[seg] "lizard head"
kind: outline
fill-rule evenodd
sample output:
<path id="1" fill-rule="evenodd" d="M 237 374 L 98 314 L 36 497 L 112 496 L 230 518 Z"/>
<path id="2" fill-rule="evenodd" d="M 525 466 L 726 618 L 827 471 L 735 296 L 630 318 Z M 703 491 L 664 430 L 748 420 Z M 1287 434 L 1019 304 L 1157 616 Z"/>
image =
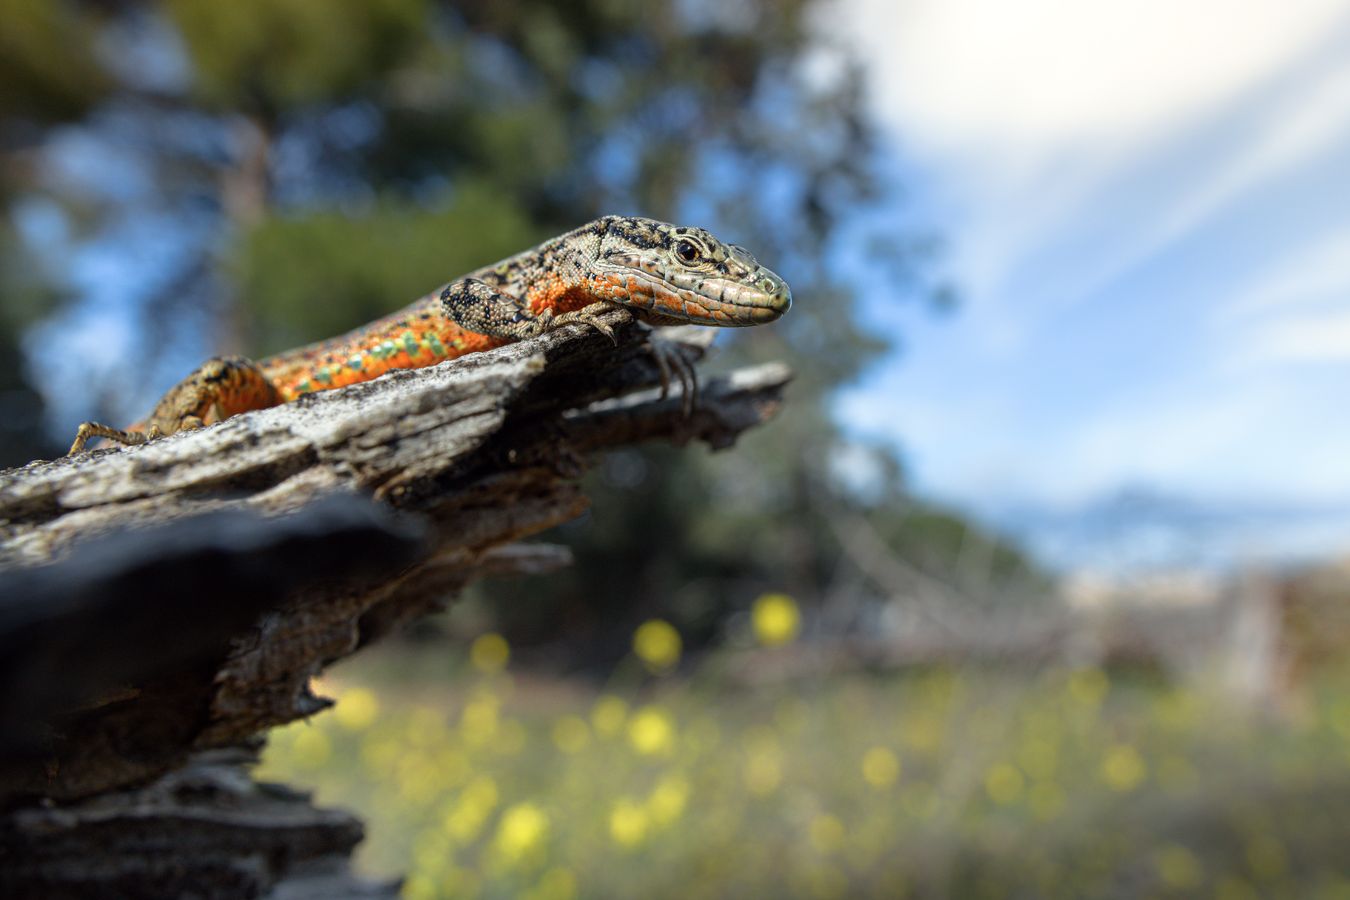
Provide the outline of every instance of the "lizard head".
<path id="1" fill-rule="evenodd" d="M 656 318 L 722 326 L 750 326 L 772 321 L 783 315 L 791 305 L 791 290 L 781 277 L 758 263 L 754 256 L 742 247 L 722 242 L 706 230 L 695 227 L 676 226 L 650 219 L 611 217 L 604 221 L 595 268 L 600 289 L 613 301 Z"/>

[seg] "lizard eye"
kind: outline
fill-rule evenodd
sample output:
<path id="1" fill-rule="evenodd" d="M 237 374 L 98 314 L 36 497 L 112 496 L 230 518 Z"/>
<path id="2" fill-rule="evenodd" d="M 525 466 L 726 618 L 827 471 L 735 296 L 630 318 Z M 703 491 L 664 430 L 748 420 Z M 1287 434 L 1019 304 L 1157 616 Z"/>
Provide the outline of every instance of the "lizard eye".
<path id="1" fill-rule="evenodd" d="M 687 263 L 692 263 L 698 260 L 700 256 L 700 252 L 697 246 L 688 240 L 680 240 L 675 247 L 675 253 L 681 260 Z"/>

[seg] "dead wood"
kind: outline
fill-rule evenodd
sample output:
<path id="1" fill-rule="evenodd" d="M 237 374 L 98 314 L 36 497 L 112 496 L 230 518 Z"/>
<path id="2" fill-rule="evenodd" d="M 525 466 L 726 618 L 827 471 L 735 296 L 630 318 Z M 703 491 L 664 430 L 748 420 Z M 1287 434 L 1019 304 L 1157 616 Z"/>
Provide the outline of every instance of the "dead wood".
<path id="1" fill-rule="evenodd" d="M 116 791 L 126 816 L 191 760 L 253 741 L 269 727 L 312 714 L 328 704 L 307 688 L 320 669 L 413 617 L 438 608 L 467 583 L 482 576 L 547 571 L 569 562 L 565 549 L 514 543 L 578 515 L 587 505 L 577 480 L 600 451 L 651 439 L 725 447 L 778 410 L 789 371 L 772 363 L 704 383 L 696 410 L 686 417 L 678 397 L 658 397 L 659 371 L 637 327 L 618 311 L 608 318 L 620 337 L 618 344 L 579 326 L 427 369 L 401 372 L 137 447 L 108 449 L 0 472 L 0 801 L 12 809 L 0 822 L 0 873 L 33 854 L 32 833 L 56 833 L 37 811 L 59 802 L 71 835 L 104 834 L 95 826 Z M 332 828 L 308 856 L 291 847 L 295 860 L 346 854 L 347 826 L 324 820 Z M 109 847 L 105 837 L 70 844 L 57 863 Z M 168 835 L 185 811 L 161 806 L 150 816 Z M 4 892 L 56 885 L 35 875 Z M 257 885 L 280 885 L 279 874 L 263 865 Z M 248 834 L 219 823 L 219 832 L 246 846 Z M 235 796 L 218 811 L 191 815 L 218 818 L 243 801 Z M 679 348 L 692 364 L 702 350 L 690 343 Z M 289 856 L 276 849 L 259 851 L 267 860 Z"/>

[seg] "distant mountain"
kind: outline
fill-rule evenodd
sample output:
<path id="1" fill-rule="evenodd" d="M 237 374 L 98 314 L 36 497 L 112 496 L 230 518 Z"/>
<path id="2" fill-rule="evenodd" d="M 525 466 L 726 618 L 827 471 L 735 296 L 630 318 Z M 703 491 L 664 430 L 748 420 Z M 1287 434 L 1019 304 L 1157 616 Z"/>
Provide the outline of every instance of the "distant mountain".
<path id="1" fill-rule="evenodd" d="M 1225 570 L 1252 564 L 1279 566 L 1328 558 L 1350 551 L 1350 501 L 1318 505 L 1235 499 L 1229 500 L 1199 499 L 1138 486 L 1130 486 L 1075 507 L 1059 508 L 1021 503 L 974 511 L 977 518 L 1020 541 L 1037 558 L 1057 568 L 1089 567 L 1114 571 L 1190 568 Z"/>

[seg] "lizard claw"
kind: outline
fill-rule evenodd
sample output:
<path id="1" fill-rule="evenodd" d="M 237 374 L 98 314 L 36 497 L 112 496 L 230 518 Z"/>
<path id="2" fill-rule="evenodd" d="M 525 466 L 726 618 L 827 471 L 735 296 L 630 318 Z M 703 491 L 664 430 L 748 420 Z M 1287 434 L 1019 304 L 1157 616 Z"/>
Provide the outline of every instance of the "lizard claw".
<path id="1" fill-rule="evenodd" d="M 545 325 L 546 330 L 552 330 L 570 324 L 579 323 L 591 326 L 611 340 L 616 347 L 619 342 L 618 337 L 610 325 L 599 320 L 598 316 L 603 313 L 615 308 L 612 304 L 605 302 L 597 302 L 589 305 L 580 310 L 570 312 L 551 318 Z"/>
<path id="2" fill-rule="evenodd" d="M 680 388 L 681 411 L 685 418 L 689 418 L 697 405 L 699 389 L 697 372 L 687 360 L 676 343 L 651 335 L 648 340 L 647 347 L 660 371 L 661 384 L 659 397 L 664 400 L 669 396 L 672 378 L 679 382 Z"/>
<path id="3" fill-rule="evenodd" d="M 610 339 L 611 343 L 616 347 L 619 343 L 618 338 L 612 327 L 591 317 L 579 316 L 578 321 L 590 325 Z"/>

